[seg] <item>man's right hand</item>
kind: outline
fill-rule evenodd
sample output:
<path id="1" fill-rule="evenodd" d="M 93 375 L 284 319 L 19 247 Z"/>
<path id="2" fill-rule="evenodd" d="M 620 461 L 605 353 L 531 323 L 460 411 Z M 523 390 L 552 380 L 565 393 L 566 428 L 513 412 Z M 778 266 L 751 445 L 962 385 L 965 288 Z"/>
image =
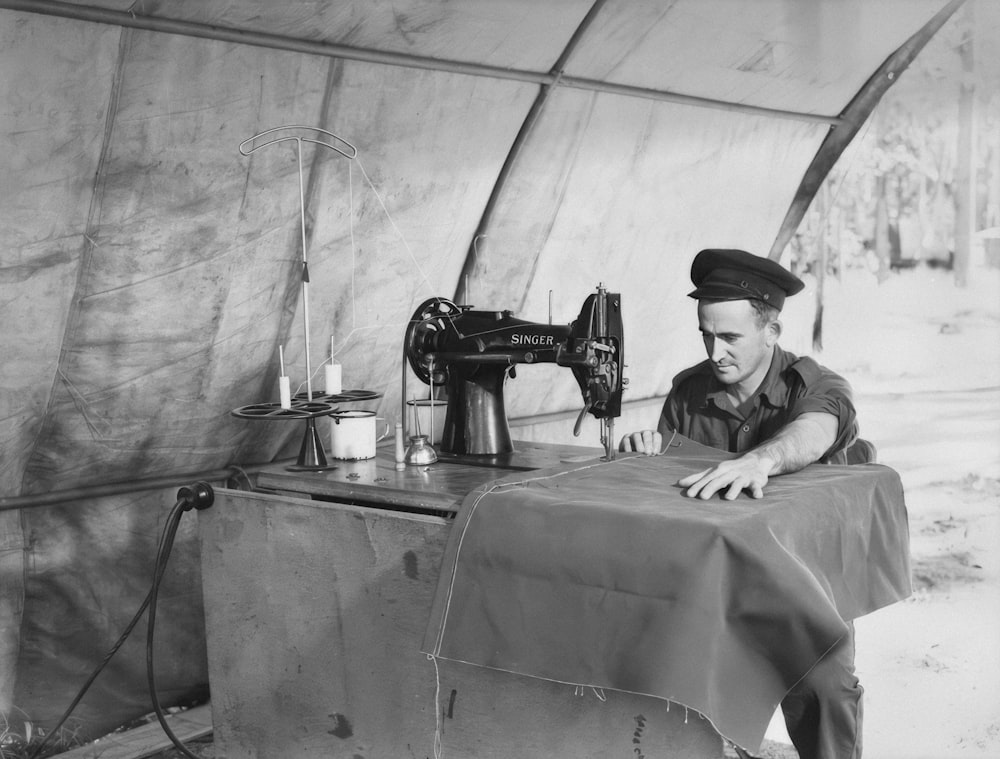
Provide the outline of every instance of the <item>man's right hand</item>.
<path id="1" fill-rule="evenodd" d="M 626 434 L 621 440 L 619 446 L 619 450 L 623 452 L 635 452 L 649 456 L 660 455 L 662 447 L 662 435 L 658 432 L 654 430 L 645 430 Z"/>

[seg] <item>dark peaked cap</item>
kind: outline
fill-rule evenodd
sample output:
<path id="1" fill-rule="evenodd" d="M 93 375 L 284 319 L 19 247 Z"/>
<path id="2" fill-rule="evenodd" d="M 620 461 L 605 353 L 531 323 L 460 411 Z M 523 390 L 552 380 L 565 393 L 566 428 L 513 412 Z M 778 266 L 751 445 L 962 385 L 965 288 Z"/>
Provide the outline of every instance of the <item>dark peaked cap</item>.
<path id="1" fill-rule="evenodd" d="M 780 310 L 786 297 L 800 292 L 804 287 L 804 283 L 776 262 L 738 249 L 705 249 L 696 255 L 691 268 L 691 279 L 696 288 L 688 296 L 697 299 L 732 300 L 758 300 Z"/>

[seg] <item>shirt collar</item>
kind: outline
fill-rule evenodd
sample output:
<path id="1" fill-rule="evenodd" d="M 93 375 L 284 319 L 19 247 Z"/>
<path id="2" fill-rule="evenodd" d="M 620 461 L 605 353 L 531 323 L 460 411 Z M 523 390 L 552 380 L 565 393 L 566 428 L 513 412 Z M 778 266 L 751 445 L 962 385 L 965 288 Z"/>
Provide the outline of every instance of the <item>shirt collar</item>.
<path id="1" fill-rule="evenodd" d="M 789 394 L 789 387 L 786 381 L 786 371 L 791 363 L 790 359 L 791 355 L 780 348 L 776 346 L 769 370 L 758 391 L 762 401 L 766 403 L 772 408 L 781 408 L 786 405 Z"/>

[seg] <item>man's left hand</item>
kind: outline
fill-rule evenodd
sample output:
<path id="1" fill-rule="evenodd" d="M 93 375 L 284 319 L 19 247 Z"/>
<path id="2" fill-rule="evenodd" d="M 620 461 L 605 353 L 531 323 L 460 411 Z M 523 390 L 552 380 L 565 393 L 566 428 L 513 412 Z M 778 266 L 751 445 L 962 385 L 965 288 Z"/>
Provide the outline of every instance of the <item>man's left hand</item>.
<path id="1" fill-rule="evenodd" d="M 757 456 L 744 456 L 722 462 L 714 467 L 678 480 L 678 485 L 685 489 L 684 496 L 708 499 L 724 489 L 723 497 L 728 500 L 735 500 L 744 489 L 754 498 L 762 498 L 763 488 L 767 484 L 772 463 Z"/>

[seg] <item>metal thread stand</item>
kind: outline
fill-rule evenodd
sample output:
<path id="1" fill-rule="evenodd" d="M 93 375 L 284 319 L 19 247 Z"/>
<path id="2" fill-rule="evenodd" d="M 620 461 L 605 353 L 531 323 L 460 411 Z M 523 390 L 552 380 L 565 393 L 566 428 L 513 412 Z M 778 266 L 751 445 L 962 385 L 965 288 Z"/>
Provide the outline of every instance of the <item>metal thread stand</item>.
<path id="1" fill-rule="evenodd" d="M 306 368 L 307 400 L 313 400 L 312 383 L 312 372 L 310 350 L 310 327 L 308 290 L 309 280 L 305 210 L 304 177 L 302 155 L 302 143 L 306 142 L 326 147 L 348 159 L 354 159 L 357 155 L 356 147 L 331 132 L 315 127 L 296 125 L 287 125 L 269 129 L 243 141 L 239 146 L 240 153 L 246 157 L 267 146 L 288 141 L 296 142 L 297 155 L 300 207 L 300 223 L 302 258 L 301 282 L 304 326 L 304 348 Z M 328 136 L 340 144 L 335 144 L 313 137 L 304 137 L 298 134 L 289 134 L 288 130 L 303 130 Z M 271 137 L 257 145 L 257 140 L 269 136 Z"/>
<path id="2" fill-rule="evenodd" d="M 364 390 L 349 390 L 339 394 L 314 393 L 311 400 L 304 394 L 298 394 L 292 399 L 290 408 L 282 408 L 279 403 L 252 404 L 233 410 L 232 415 L 244 419 L 270 421 L 293 420 L 306 419 L 306 425 L 296 463 L 285 467 L 290 471 L 324 471 L 337 468 L 328 462 L 324 445 L 316 427 L 316 419 L 334 413 L 340 404 L 372 400 L 381 397 L 380 393 Z"/>
<path id="3" fill-rule="evenodd" d="M 289 408 L 282 408 L 280 404 L 269 403 L 245 406 L 231 412 L 237 417 L 260 420 L 306 419 L 306 427 L 296 464 L 286 467 L 293 471 L 320 471 L 336 468 L 328 464 L 324 447 L 315 425 L 316 418 L 329 415 L 337 410 L 337 403 L 364 400 L 380 396 L 366 391 L 351 391 L 333 396 L 322 393 L 314 394 L 312 387 L 312 371 L 310 349 L 309 284 L 302 143 L 306 142 L 326 147 L 348 159 L 356 159 L 357 151 L 355 146 L 329 131 L 316 127 L 296 125 L 285 125 L 266 130 L 242 142 L 239 146 L 240 154 L 248 156 L 260 149 L 276 143 L 291 141 L 296 143 L 298 169 L 302 260 L 301 283 L 304 329 L 304 349 L 306 368 L 306 392 L 293 398 Z M 308 132 L 314 136 L 298 135 L 291 130 Z M 323 136 L 330 138 L 336 143 L 326 141 Z M 269 138 L 258 143 L 264 137 Z"/>

